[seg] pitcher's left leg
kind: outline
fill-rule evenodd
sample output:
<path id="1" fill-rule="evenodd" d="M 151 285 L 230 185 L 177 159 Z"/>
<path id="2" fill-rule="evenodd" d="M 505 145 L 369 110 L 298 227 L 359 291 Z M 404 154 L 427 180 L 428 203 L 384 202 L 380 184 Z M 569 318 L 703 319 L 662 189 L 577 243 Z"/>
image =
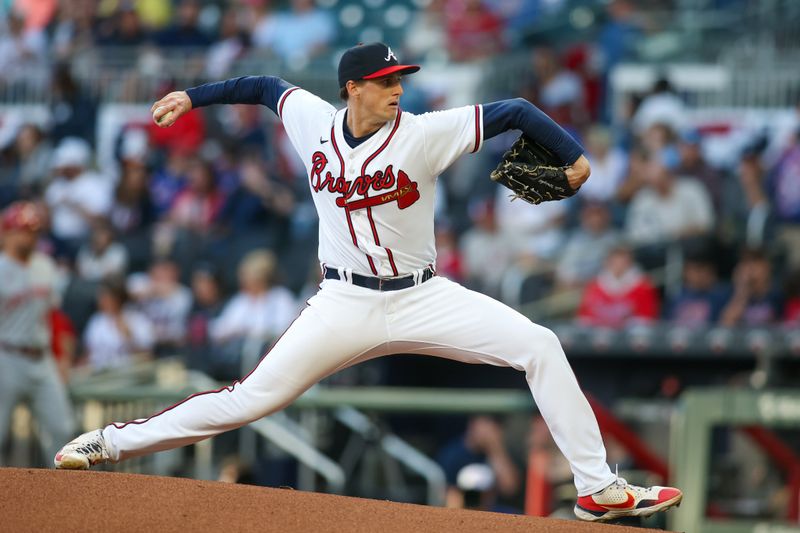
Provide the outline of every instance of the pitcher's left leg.
<path id="1" fill-rule="evenodd" d="M 610 485 L 616 478 L 607 465 L 605 449 L 595 417 L 575 378 L 558 339 L 551 330 L 535 324 L 511 308 L 482 294 L 474 292 L 443 278 L 435 278 L 409 291 L 400 291 L 395 313 L 390 318 L 390 335 L 398 350 L 404 353 L 422 353 L 472 363 L 483 363 L 499 366 L 509 366 L 525 372 L 526 378 L 537 405 L 551 432 L 556 443 L 570 464 L 580 496 L 596 492 Z"/>

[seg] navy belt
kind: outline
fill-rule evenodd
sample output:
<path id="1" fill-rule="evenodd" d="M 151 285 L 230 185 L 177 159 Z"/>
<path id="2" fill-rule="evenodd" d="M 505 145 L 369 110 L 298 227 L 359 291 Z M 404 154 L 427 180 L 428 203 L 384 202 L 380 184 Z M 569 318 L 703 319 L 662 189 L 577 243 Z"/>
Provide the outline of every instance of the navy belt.
<path id="1" fill-rule="evenodd" d="M 410 275 L 398 278 L 384 278 L 368 276 L 353 273 L 349 276 L 351 279 L 351 284 L 378 291 L 392 291 L 410 288 L 416 285 L 414 275 Z M 324 274 L 324 279 L 343 280 L 338 270 L 326 266 Z M 433 269 L 428 266 L 422 273 L 420 284 L 431 279 L 434 275 Z"/>

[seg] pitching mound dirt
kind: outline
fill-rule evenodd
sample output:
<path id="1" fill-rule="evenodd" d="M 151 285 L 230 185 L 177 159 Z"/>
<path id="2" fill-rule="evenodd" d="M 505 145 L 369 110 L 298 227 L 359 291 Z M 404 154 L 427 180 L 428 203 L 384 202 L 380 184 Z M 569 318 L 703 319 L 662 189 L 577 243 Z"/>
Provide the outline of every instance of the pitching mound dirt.
<path id="1" fill-rule="evenodd" d="M 194 531 L 254 531 L 287 533 L 304 532 L 388 533 L 403 532 L 467 533 L 474 532 L 644 533 L 650 530 L 512 515 L 456 510 L 296 491 L 173 478 L 100 472 L 77 472 L 31 469 L 0 469 L 0 530 L 18 532 L 71 531 L 91 532 Z"/>

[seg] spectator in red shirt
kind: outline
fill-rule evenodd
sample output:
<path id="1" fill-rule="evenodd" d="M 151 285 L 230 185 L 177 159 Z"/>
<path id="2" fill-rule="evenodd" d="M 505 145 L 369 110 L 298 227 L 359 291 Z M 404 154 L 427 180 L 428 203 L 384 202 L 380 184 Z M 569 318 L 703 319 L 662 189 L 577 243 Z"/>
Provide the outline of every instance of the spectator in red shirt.
<path id="1" fill-rule="evenodd" d="M 587 325 L 619 329 L 627 325 L 653 321 L 658 317 L 660 301 L 657 291 L 651 282 L 635 263 L 631 249 L 625 245 L 621 244 L 613 248 L 607 257 L 602 271 L 587 286 L 584 292 L 577 316 L 580 322 Z"/>
<path id="2" fill-rule="evenodd" d="M 445 7 L 445 22 L 447 34 L 447 44 L 451 59 L 455 61 L 466 61 L 484 58 L 499 52 L 504 49 L 502 20 L 483 4 L 482 0 L 449 0 Z"/>

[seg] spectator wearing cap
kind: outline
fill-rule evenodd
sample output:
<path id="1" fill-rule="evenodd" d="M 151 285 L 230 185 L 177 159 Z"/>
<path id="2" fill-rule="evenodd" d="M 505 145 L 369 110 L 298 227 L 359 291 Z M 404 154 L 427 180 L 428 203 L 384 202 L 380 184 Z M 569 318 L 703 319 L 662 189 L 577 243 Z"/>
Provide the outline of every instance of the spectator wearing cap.
<path id="1" fill-rule="evenodd" d="M 632 118 L 632 127 L 635 132 L 641 134 L 655 124 L 666 124 L 675 131 L 681 131 L 685 128 L 686 116 L 686 111 L 684 103 L 668 80 L 662 77 L 656 81 L 650 94 L 644 98 Z"/>
<path id="2" fill-rule="evenodd" d="M 673 148 L 667 148 L 650 156 L 644 177 L 646 186 L 634 194 L 626 218 L 626 236 L 632 244 L 640 246 L 662 247 L 672 241 L 708 234 L 712 230 L 714 222 L 714 212 L 709 194 L 699 182 L 690 178 L 680 178 L 675 175 L 679 160 L 677 151 Z"/>
<path id="3" fill-rule="evenodd" d="M 585 288 L 577 314 L 578 321 L 585 325 L 617 329 L 632 325 L 653 323 L 658 317 L 660 302 L 657 290 L 635 262 L 631 248 L 626 243 L 619 243 L 609 253 L 605 260 L 603 269 Z"/>
<path id="4" fill-rule="evenodd" d="M 59 305 L 58 275 L 55 264 L 50 257 L 37 251 L 37 244 L 44 220 L 40 206 L 27 202 L 15 202 L 4 210 L 0 219 L 2 230 L 2 252 L 0 256 L 0 368 L 0 460 L 13 413 L 18 401 L 28 399 L 40 429 L 40 441 L 46 458 L 52 457 L 61 442 L 72 438 L 74 428 L 72 406 L 51 353 L 51 310 Z"/>
<path id="5" fill-rule="evenodd" d="M 88 238 L 92 223 L 108 214 L 111 206 L 111 185 L 108 179 L 90 170 L 91 150 L 85 140 L 77 138 L 67 138 L 62 141 L 54 152 L 52 164 L 55 177 L 45 192 L 44 199 L 51 211 L 51 232 L 61 245 L 63 254 L 69 258 L 73 258 L 79 246 Z"/>

